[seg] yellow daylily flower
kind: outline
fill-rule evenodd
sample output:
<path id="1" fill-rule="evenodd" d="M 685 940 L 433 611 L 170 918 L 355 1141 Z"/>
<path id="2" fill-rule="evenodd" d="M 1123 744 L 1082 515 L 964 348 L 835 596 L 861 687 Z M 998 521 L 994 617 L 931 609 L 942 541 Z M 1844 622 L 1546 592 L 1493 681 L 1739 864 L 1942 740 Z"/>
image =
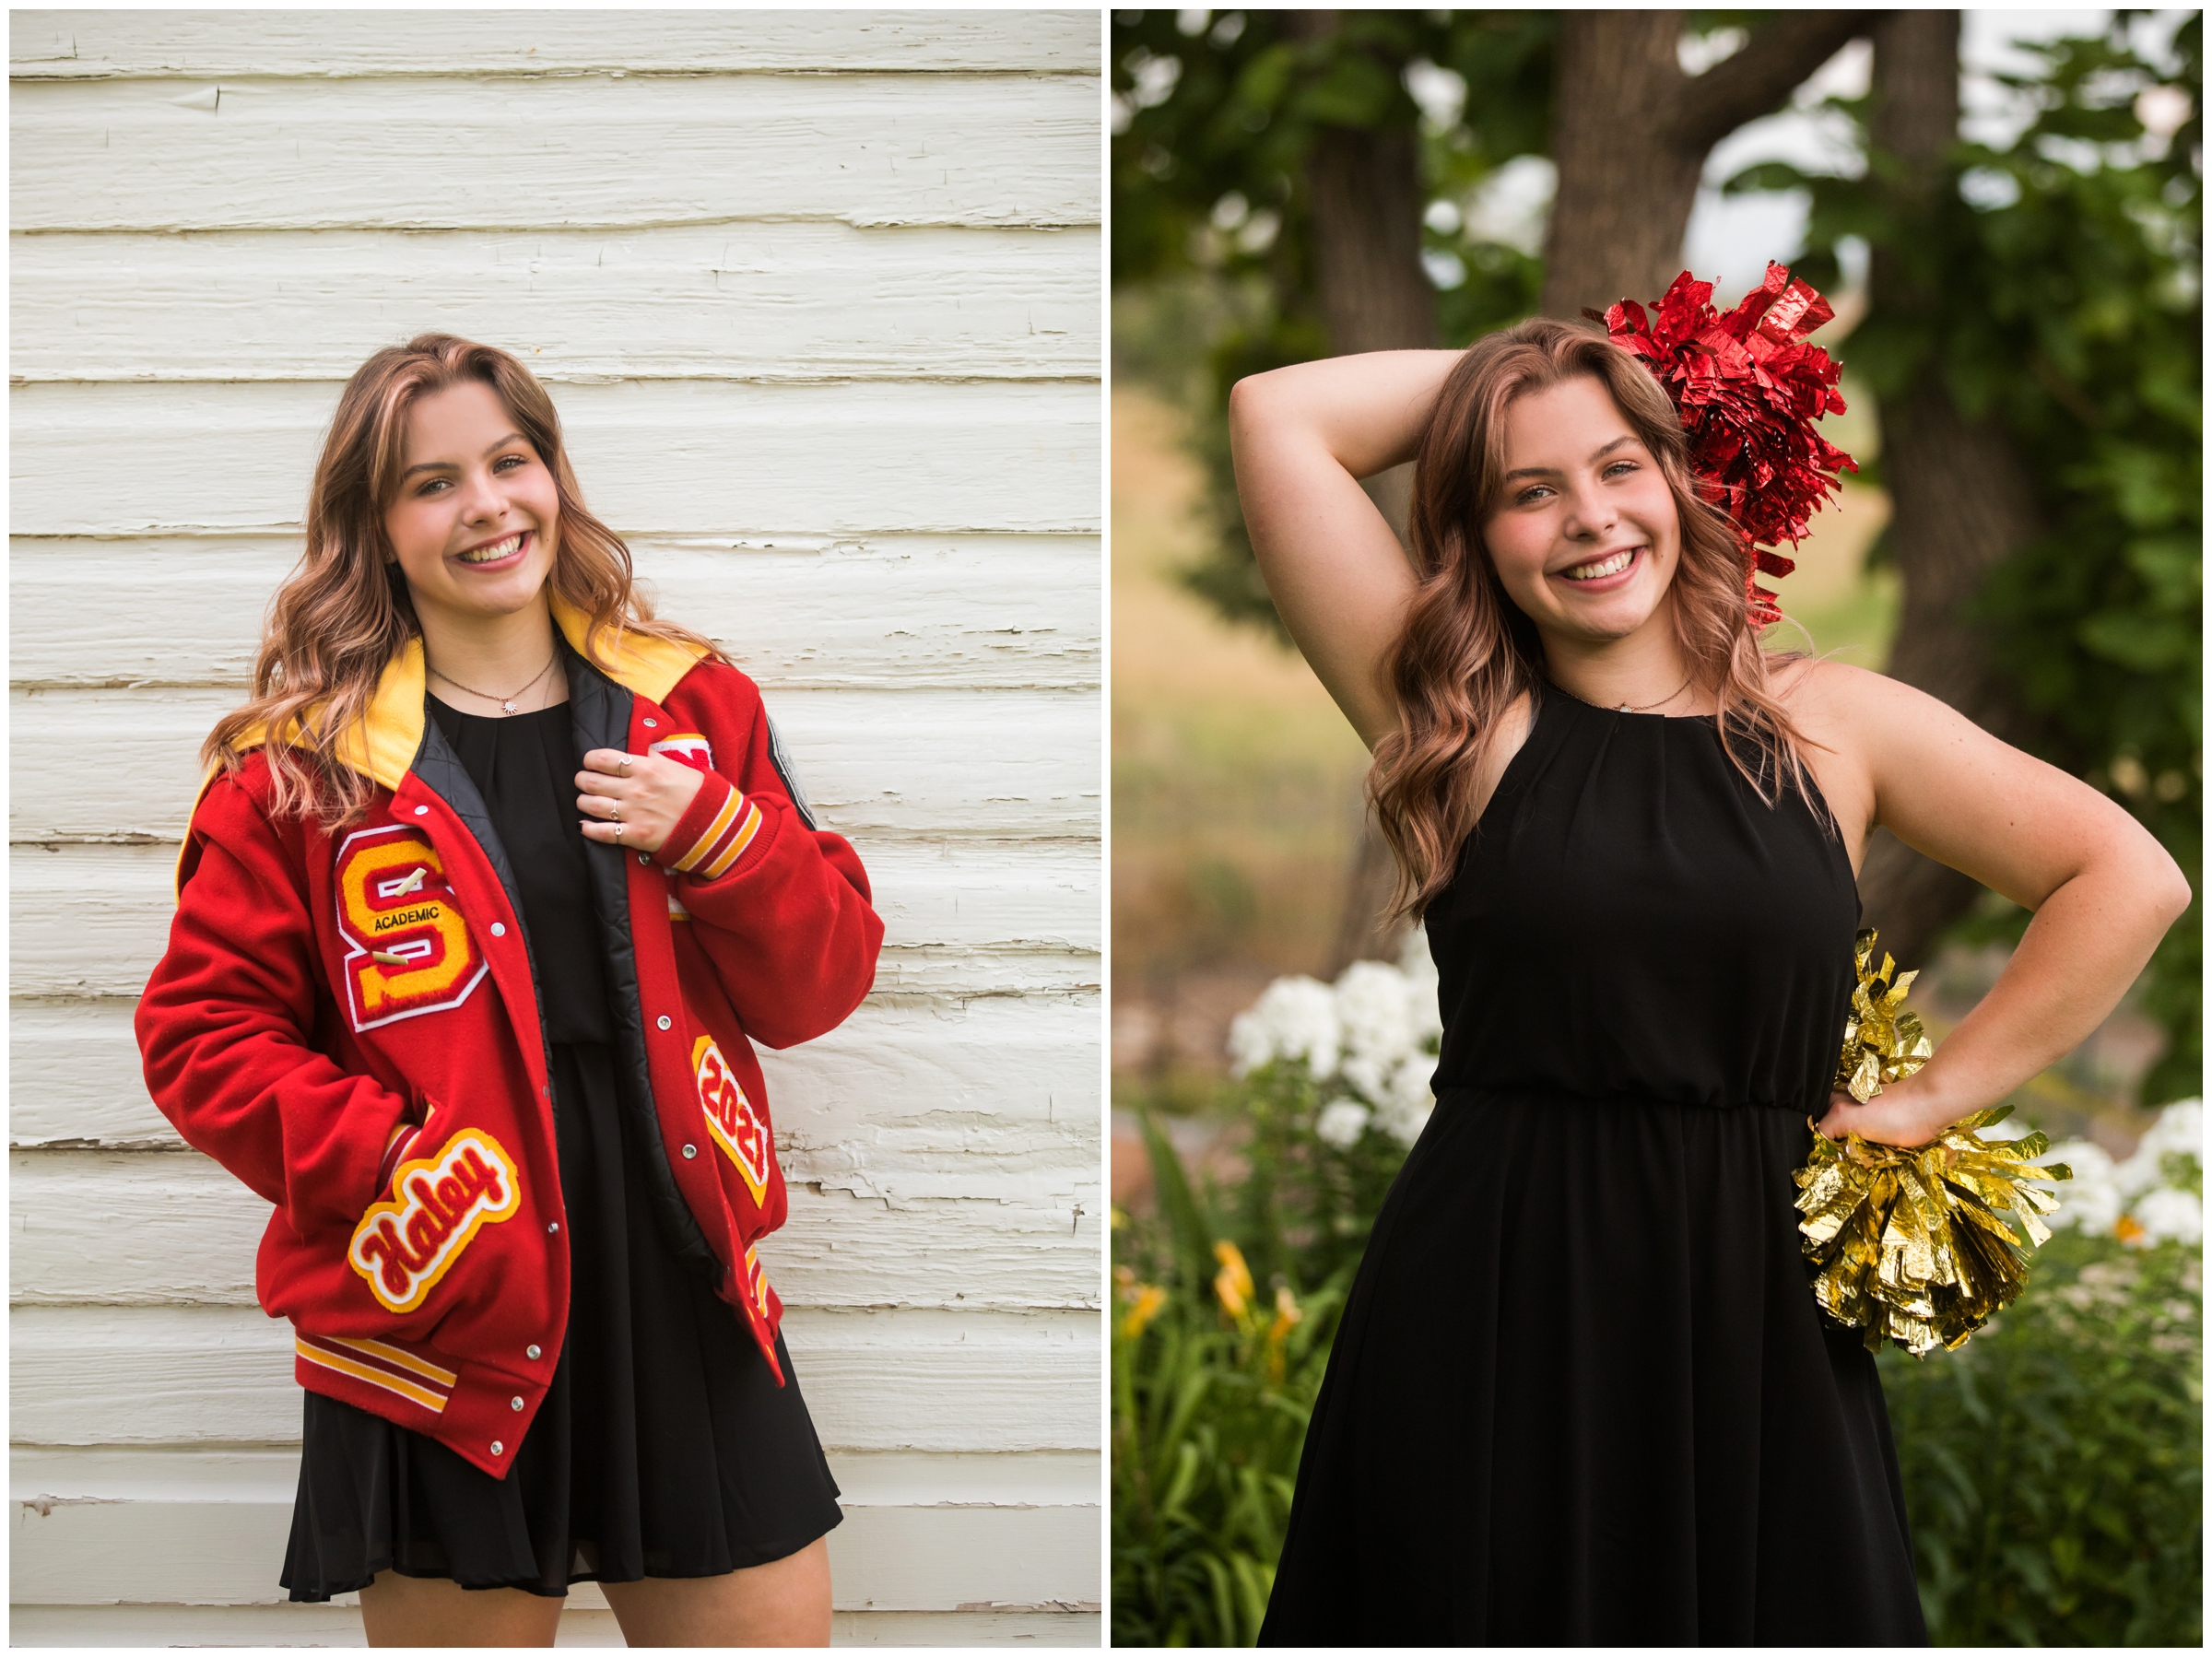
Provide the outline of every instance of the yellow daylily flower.
<path id="1" fill-rule="evenodd" d="M 1152 1285 L 1139 1285 L 1132 1299 L 1132 1303 L 1122 1322 L 1122 1332 L 1124 1337 L 1133 1340 L 1138 1337 L 1165 1304 L 1166 1292 L 1162 1287 Z"/>
<path id="2" fill-rule="evenodd" d="M 1224 1310 L 1233 1318 L 1241 1318 L 1249 1308 L 1254 1290 L 1253 1281 L 1241 1253 L 1232 1242 L 1219 1240 L 1215 1246 L 1215 1254 L 1222 1266 L 1214 1282 L 1215 1292 Z"/>

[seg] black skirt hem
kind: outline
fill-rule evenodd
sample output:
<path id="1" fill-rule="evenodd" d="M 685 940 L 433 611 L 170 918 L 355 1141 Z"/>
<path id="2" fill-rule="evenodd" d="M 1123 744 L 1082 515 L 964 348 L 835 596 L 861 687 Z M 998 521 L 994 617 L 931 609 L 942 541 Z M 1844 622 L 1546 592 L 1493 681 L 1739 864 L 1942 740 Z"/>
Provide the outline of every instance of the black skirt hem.
<path id="1" fill-rule="evenodd" d="M 615 1576 L 593 1569 L 571 1573 L 561 1590 L 543 1588 L 535 1579 L 501 1581 L 460 1581 L 449 1571 L 407 1569 L 388 1557 L 371 1567 L 369 1575 L 358 1581 L 305 1589 L 283 1582 L 290 1603 L 319 1604 L 369 1586 L 378 1575 L 387 1570 L 414 1580 L 453 1581 L 466 1592 L 512 1588 L 542 1598 L 565 1598 L 569 1588 L 579 1582 L 705 1580 L 771 1563 L 796 1554 L 842 1523 L 841 1509 L 825 1525 L 794 1540 L 779 1540 L 758 1544 L 742 1551 L 746 1556 L 724 1570 L 649 1573 L 633 1576 Z"/>

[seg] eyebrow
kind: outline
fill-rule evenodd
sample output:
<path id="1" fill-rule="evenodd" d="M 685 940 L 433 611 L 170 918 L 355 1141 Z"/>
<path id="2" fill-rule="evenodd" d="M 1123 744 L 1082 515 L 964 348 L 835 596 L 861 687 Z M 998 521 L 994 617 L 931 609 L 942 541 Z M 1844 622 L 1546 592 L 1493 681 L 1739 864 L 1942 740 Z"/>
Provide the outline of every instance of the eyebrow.
<path id="1" fill-rule="evenodd" d="M 403 480 L 419 472 L 458 469 L 453 462 L 440 461 L 418 464 L 404 469 L 401 476 Z M 528 441 L 518 431 L 512 431 L 486 449 L 484 454 L 488 455 L 512 444 Z"/>
<path id="2" fill-rule="evenodd" d="M 1621 446 L 1637 441 L 1632 433 L 1624 433 L 1595 451 L 1589 458 L 1593 464 Z M 1504 474 L 1501 481 L 1508 482 L 1521 477 L 1550 476 L 1559 468 L 1544 467 L 1518 468 Z"/>

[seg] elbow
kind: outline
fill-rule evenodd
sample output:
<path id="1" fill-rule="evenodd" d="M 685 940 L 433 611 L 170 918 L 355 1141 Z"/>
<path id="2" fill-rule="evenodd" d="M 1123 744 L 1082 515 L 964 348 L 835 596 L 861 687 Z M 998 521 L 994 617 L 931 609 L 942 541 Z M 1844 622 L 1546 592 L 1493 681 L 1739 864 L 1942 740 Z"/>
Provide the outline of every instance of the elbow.
<path id="1" fill-rule="evenodd" d="M 1231 385 L 1227 409 L 1228 426 L 1233 443 L 1267 417 L 1266 411 L 1273 399 L 1275 373 L 1270 371 L 1243 376 Z"/>
<path id="2" fill-rule="evenodd" d="M 2188 879 L 2173 858 L 2160 847 L 2159 859 L 2159 866 L 2156 872 L 2152 885 L 2160 922 L 2161 934 L 2180 920 L 2188 911 L 2194 901 L 2194 894 Z"/>

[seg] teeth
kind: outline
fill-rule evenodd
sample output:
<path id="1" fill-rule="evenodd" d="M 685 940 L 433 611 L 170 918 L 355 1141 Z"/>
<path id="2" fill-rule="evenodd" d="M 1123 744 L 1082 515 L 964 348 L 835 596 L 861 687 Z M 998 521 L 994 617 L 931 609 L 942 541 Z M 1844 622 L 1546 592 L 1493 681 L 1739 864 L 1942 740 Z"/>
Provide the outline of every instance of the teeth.
<path id="1" fill-rule="evenodd" d="M 519 533 L 495 544 L 459 555 L 462 562 L 479 562 L 491 561 L 512 555 L 520 546 L 523 535 Z"/>
<path id="2" fill-rule="evenodd" d="M 1619 571 L 1628 568 L 1633 558 L 1633 549 L 1628 549 L 1591 563 L 1571 568 L 1561 574 L 1568 580 L 1585 581 L 1598 579 Z"/>

